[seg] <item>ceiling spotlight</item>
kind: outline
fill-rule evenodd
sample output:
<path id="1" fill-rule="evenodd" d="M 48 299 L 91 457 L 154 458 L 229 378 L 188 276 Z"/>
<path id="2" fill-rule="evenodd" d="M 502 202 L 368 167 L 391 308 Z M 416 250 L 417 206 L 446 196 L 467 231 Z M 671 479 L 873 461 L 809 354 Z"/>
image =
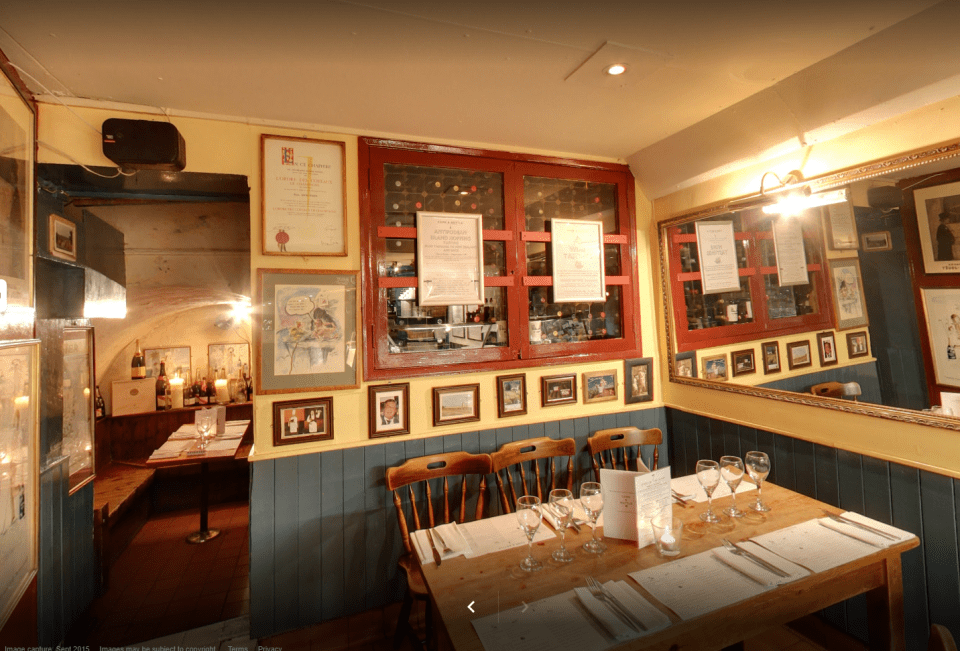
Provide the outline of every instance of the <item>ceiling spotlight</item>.
<path id="1" fill-rule="evenodd" d="M 626 66 L 623 64 L 618 63 L 608 66 L 604 71 L 609 75 L 615 76 L 623 74 L 626 70 Z"/>

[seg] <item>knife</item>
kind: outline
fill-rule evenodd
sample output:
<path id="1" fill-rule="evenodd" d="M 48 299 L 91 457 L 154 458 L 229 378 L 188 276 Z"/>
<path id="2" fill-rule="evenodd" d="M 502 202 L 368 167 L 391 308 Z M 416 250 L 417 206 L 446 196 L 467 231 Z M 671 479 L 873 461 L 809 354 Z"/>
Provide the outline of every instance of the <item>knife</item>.
<path id="1" fill-rule="evenodd" d="M 898 540 L 897 537 L 886 532 L 843 516 L 824 511 L 829 518 L 835 521 L 853 526 L 865 531 L 869 532 L 889 540 L 894 541 Z"/>
<path id="2" fill-rule="evenodd" d="M 724 543 L 729 543 L 732 548 L 730 551 L 743 557 L 751 561 L 760 567 L 782 578 L 790 577 L 788 573 L 739 545 L 724 539 Z"/>
<path id="3" fill-rule="evenodd" d="M 609 600 L 611 600 L 621 611 L 627 615 L 629 619 L 643 631 L 647 631 L 648 627 L 618 599 L 614 593 L 607 588 L 604 584 L 597 580 L 596 583 Z"/>
<path id="4" fill-rule="evenodd" d="M 849 533 L 843 531 L 839 529 L 834 529 L 828 526 L 821 520 L 816 520 L 820 525 L 842 535 L 846 536 L 850 538 L 877 548 L 883 548 L 883 546 L 879 544 L 873 542 L 869 542 L 855 536 Z"/>
<path id="5" fill-rule="evenodd" d="M 441 564 L 441 557 L 440 553 L 437 548 L 433 537 L 431 529 L 427 529 L 426 532 L 430 542 L 433 555 L 435 561 L 438 568 Z"/>

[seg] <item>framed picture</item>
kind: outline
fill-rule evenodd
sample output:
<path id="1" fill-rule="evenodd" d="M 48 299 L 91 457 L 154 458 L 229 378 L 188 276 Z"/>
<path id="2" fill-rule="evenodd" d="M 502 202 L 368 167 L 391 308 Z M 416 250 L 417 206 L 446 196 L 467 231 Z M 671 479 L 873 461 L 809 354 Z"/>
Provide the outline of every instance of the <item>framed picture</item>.
<path id="1" fill-rule="evenodd" d="M 834 332 L 817 333 L 817 342 L 820 361 L 820 366 L 828 366 L 838 364 L 838 355 Z"/>
<path id="2" fill-rule="evenodd" d="M 617 375 L 617 369 L 586 372 L 582 374 L 584 400 L 584 404 L 617 400 L 618 396 Z"/>
<path id="3" fill-rule="evenodd" d="M 728 381 L 727 355 L 724 354 L 720 355 L 706 356 L 702 358 L 702 377 L 707 380 L 724 381 Z"/>
<path id="4" fill-rule="evenodd" d="M 689 377 L 693 378 L 697 377 L 696 351 L 687 351 L 689 352 L 677 353 L 675 357 L 675 372 L 678 377 Z"/>
<path id="5" fill-rule="evenodd" d="M 459 214 L 435 212 L 417 212 L 417 298 L 419 306 L 483 305 L 485 301 L 483 259 L 482 214 Z"/>
<path id="6" fill-rule="evenodd" d="M 753 349 L 745 349 L 747 350 L 733 351 L 731 354 L 732 374 L 734 377 L 756 373 L 755 358 L 755 353 Z"/>
<path id="7" fill-rule="evenodd" d="M 250 353 L 249 344 L 245 342 L 240 343 L 212 344 L 208 344 L 208 357 L 209 365 L 215 369 L 225 369 L 229 378 L 237 377 L 238 370 L 242 370 L 244 365 L 249 365 L 249 357 Z"/>
<path id="8" fill-rule="evenodd" d="M 625 403 L 630 404 L 649 401 L 653 399 L 653 387 L 652 358 L 639 358 L 631 360 L 624 360 L 625 390 Z M 689 358 L 684 360 L 688 365 L 692 365 L 692 360 Z"/>
<path id="9" fill-rule="evenodd" d="M 861 331 L 846 334 L 847 342 L 848 358 L 854 358 L 861 357 L 869 355 L 869 349 L 867 331 Z"/>
<path id="10" fill-rule="evenodd" d="M 39 495 L 39 341 L 0 344 L 0 374 L 4 379 L 0 384 L 0 402 L 4 407 L 3 425 L 0 429 L 0 550 L 0 628 L 1 630 L 28 588 L 38 568 Z"/>
<path id="11" fill-rule="evenodd" d="M 480 420 L 479 409 L 479 384 L 472 384 L 447 387 L 438 387 L 433 389 L 433 426 L 467 422 Z"/>
<path id="12" fill-rule="evenodd" d="M 603 222 L 553 217 L 551 221 L 552 291 L 554 303 L 606 301 L 606 291 L 604 261 Z"/>
<path id="13" fill-rule="evenodd" d="M 159 377 L 160 363 L 163 362 L 168 380 L 178 375 L 184 378 L 191 373 L 191 349 L 188 345 L 183 347 L 149 348 L 143 349 L 148 379 Z"/>
<path id="14" fill-rule="evenodd" d="M 786 348 L 788 359 L 788 365 L 790 370 L 812 366 L 812 354 L 809 340 L 793 342 L 786 344 Z"/>
<path id="15" fill-rule="evenodd" d="M 567 374 L 545 377 L 541 377 L 541 405 L 544 407 L 577 402 L 577 379 L 575 374 Z"/>
<path id="16" fill-rule="evenodd" d="M 858 238 L 853 205 L 850 199 L 850 190 L 845 189 L 846 201 L 825 206 L 826 216 L 830 234 L 830 248 L 835 250 L 858 249 Z"/>
<path id="17" fill-rule="evenodd" d="M 868 317 L 864 295 L 860 266 L 858 258 L 829 259 L 829 264 L 836 325 L 838 331 L 868 324 Z"/>
<path id="18" fill-rule="evenodd" d="M 498 418 L 527 414 L 527 395 L 525 374 L 515 374 L 517 375 L 500 376 L 496 377 L 496 384 L 498 400 Z"/>
<path id="19" fill-rule="evenodd" d="M 343 142 L 290 137 L 262 134 L 261 139 L 262 220 L 262 253 L 266 255 L 281 255 L 346 256 L 345 146 Z"/>
<path id="20" fill-rule="evenodd" d="M 360 319 L 358 295 L 360 275 L 355 271 L 300 270 L 290 269 L 259 269 L 257 296 L 259 307 L 254 331 L 255 373 L 258 394 L 268 394 L 358 388 L 356 344 Z"/>
<path id="21" fill-rule="evenodd" d="M 779 347 L 779 342 L 775 341 L 770 341 L 761 343 L 761 352 L 763 363 L 764 374 L 771 374 L 780 372 L 782 370 L 781 365 Z"/>
<path id="22" fill-rule="evenodd" d="M 333 397 L 318 398 L 273 402 L 273 446 L 278 446 L 334 439 L 333 421 Z"/>
<path id="23" fill-rule="evenodd" d="M 61 448 L 62 454 L 69 457 L 69 489 L 71 494 L 94 479 L 94 442 L 95 414 L 94 329 L 90 327 L 66 327 L 63 333 L 63 379 L 62 388 L 63 434 Z"/>
<path id="24" fill-rule="evenodd" d="M 890 231 L 880 231 L 876 232 L 866 233 L 861 236 L 862 244 L 862 250 L 866 252 L 885 251 L 892 249 L 892 240 Z"/>
<path id="25" fill-rule="evenodd" d="M 49 250 L 52 255 L 59 258 L 71 261 L 77 261 L 77 231 L 75 223 L 67 219 L 55 214 L 50 214 L 48 230 L 49 236 Z"/>
<path id="26" fill-rule="evenodd" d="M 960 182 L 956 182 L 937 186 L 915 190 L 914 195 L 924 269 L 927 274 L 948 273 L 960 273 Z"/>
<path id="27" fill-rule="evenodd" d="M 935 384 L 960 388 L 960 289 L 950 288 L 921 288 L 921 293 L 931 354 L 933 360 Z"/>
<path id="28" fill-rule="evenodd" d="M 369 438 L 379 438 L 406 434 L 410 434 L 409 383 L 368 386 L 368 414 Z"/>

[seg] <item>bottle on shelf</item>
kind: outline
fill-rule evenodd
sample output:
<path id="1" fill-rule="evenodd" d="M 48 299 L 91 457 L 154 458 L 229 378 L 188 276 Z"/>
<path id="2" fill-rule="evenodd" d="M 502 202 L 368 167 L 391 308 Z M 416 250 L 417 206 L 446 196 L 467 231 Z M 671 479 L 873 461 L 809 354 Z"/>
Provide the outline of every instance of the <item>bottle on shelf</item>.
<path id="1" fill-rule="evenodd" d="M 206 391 L 207 405 L 217 405 L 217 399 L 215 383 L 216 377 L 216 371 L 211 367 L 209 370 L 209 376 L 207 382 Z"/>
<path id="2" fill-rule="evenodd" d="M 249 372 L 249 367 L 246 363 L 243 366 L 243 373 L 245 384 L 245 397 L 247 402 L 252 402 L 252 394 L 253 388 L 252 377 Z"/>
<path id="3" fill-rule="evenodd" d="M 105 403 L 100 391 L 98 384 L 96 387 L 95 410 L 95 418 L 99 419 L 105 417 L 106 413 Z"/>
<path id="4" fill-rule="evenodd" d="M 195 406 L 194 397 L 193 386 L 189 372 L 185 375 L 184 388 L 184 407 L 191 407 Z"/>
<path id="5" fill-rule="evenodd" d="M 159 374 L 156 381 L 156 406 L 157 410 L 166 410 L 168 404 L 167 399 L 168 381 L 166 375 L 165 362 L 161 360 Z"/>
<path id="6" fill-rule="evenodd" d="M 135 380 L 146 378 L 146 372 L 145 359 L 139 343 L 139 338 L 136 342 L 136 349 L 132 358 L 131 365 L 131 379 Z"/>
<path id="7" fill-rule="evenodd" d="M 202 379 L 201 375 L 198 370 L 198 374 L 194 382 L 193 388 L 194 398 L 194 404 L 197 406 L 207 406 L 205 384 Z"/>

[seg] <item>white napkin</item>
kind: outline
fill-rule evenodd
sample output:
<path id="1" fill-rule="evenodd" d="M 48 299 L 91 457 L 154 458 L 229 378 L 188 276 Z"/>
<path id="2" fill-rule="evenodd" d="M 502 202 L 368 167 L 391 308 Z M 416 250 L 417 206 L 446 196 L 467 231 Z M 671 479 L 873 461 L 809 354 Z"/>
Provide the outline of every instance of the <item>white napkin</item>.
<path id="1" fill-rule="evenodd" d="M 545 503 L 541 509 L 542 516 L 556 531 L 559 527 L 558 520 L 549 503 Z M 574 501 L 573 519 L 579 521 L 584 521 L 589 525 L 589 519 L 579 499 Z M 603 526 L 603 513 L 598 518 L 598 526 Z"/>
<path id="2" fill-rule="evenodd" d="M 174 458 L 178 457 L 181 453 L 178 451 L 163 451 L 158 449 L 153 452 L 149 458 L 155 460 Z"/>
<path id="3" fill-rule="evenodd" d="M 854 512 L 844 512 L 842 516 L 890 534 L 896 537 L 896 540 L 890 540 L 879 535 L 861 529 L 855 526 L 835 521 L 829 518 L 820 518 L 819 523 L 842 534 L 846 534 L 873 546 L 884 548 L 906 541 L 915 536 L 911 533 L 876 521 Z"/>
<path id="4" fill-rule="evenodd" d="M 640 635 L 645 635 L 669 626 L 671 622 L 668 616 L 655 607 L 625 581 L 609 581 L 604 584 L 606 588 L 618 598 L 621 603 L 647 627 L 648 631 L 642 631 Z"/>
<path id="5" fill-rule="evenodd" d="M 773 587 L 795 581 L 810 574 L 808 570 L 777 555 L 750 541 L 739 542 L 740 546 L 771 564 L 788 573 L 788 577 L 781 577 L 759 566 L 748 559 L 738 555 L 722 547 L 716 548 L 712 550 L 713 555 L 722 562 L 754 579 L 761 584 L 769 587 Z"/>
<path id="6" fill-rule="evenodd" d="M 628 640 L 637 636 L 637 632 L 627 625 L 615 612 L 612 607 L 594 597 L 587 587 L 576 587 L 574 591 L 582 604 L 614 639 L 618 641 Z"/>
<path id="7" fill-rule="evenodd" d="M 441 556 L 441 560 L 445 560 L 459 556 L 466 555 L 470 552 L 470 548 L 455 522 L 436 526 L 433 531 L 437 549 Z M 414 532 L 412 538 L 416 550 L 420 559 L 421 564 L 433 563 L 434 561 L 431 544 L 425 528 Z M 453 551 L 443 552 L 444 543 Z"/>

